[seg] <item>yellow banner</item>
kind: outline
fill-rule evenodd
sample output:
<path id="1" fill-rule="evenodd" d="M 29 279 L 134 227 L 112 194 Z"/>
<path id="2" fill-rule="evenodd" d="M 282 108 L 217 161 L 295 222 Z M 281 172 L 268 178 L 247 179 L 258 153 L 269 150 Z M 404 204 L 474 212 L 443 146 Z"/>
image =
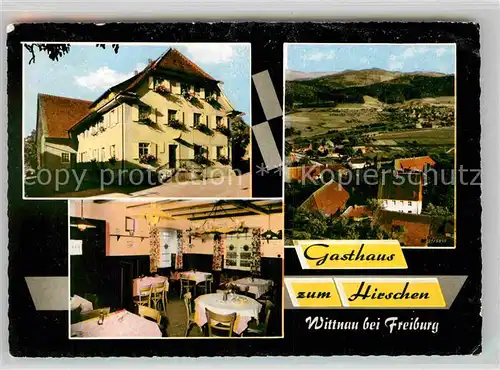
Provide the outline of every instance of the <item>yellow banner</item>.
<path id="1" fill-rule="evenodd" d="M 306 241 L 296 241 L 296 251 L 303 269 L 407 269 L 407 264 L 400 243 L 396 240 L 310 240 Z"/>
<path id="2" fill-rule="evenodd" d="M 349 277 L 285 277 L 285 286 L 293 307 L 328 308 L 401 308 L 409 309 L 418 308 L 443 308 L 447 307 L 439 281 L 436 277 Z"/>
<path id="3" fill-rule="evenodd" d="M 335 283 L 331 278 L 301 278 L 295 279 L 291 278 L 285 280 L 288 292 L 293 305 L 296 307 L 316 307 L 320 308 L 329 307 L 341 307 L 342 305 Z"/>
<path id="4" fill-rule="evenodd" d="M 335 278 L 336 283 L 344 306 L 348 307 L 365 308 L 440 308 L 447 307 L 439 282 L 436 278 L 403 278 L 399 279 L 393 278 L 389 279 L 379 278 Z"/>

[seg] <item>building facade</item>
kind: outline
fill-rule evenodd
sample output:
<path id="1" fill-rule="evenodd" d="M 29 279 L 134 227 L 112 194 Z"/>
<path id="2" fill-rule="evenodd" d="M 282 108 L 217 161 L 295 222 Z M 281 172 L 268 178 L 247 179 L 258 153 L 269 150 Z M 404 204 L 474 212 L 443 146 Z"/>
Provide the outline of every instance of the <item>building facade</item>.
<path id="1" fill-rule="evenodd" d="M 231 157 L 229 133 L 231 117 L 241 114 L 235 110 L 222 91 L 222 82 L 216 80 L 175 49 L 170 49 L 134 76 L 110 88 L 94 102 L 86 102 L 86 111 L 69 124 L 65 123 L 66 136 L 71 144 L 62 149 L 61 156 L 67 157 L 65 151 L 73 156 L 73 165 L 99 163 L 111 168 L 123 169 L 146 168 L 150 169 L 167 168 L 189 168 L 194 166 L 213 167 L 229 167 Z M 44 152 L 48 148 L 42 146 L 39 151 Z M 51 165 L 60 167 L 61 163 L 52 163 Z"/>

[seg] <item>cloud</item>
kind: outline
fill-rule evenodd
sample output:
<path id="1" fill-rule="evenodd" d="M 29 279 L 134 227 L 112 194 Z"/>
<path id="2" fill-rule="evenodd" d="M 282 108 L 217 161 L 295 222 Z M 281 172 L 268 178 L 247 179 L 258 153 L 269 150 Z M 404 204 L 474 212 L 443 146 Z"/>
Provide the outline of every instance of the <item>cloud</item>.
<path id="1" fill-rule="evenodd" d="M 440 57 L 441 56 L 447 52 L 447 49 L 442 47 L 443 48 L 439 48 L 435 50 L 436 56 Z"/>
<path id="2" fill-rule="evenodd" d="M 403 59 L 401 56 L 393 55 L 389 56 L 388 69 L 393 71 L 396 70 L 400 70 L 402 69 L 404 64 Z"/>
<path id="3" fill-rule="evenodd" d="M 135 68 L 134 71 L 122 73 L 109 68 L 108 66 L 101 67 L 94 71 L 89 72 L 87 75 L 79 76 L 75 76 L 74 80 L 77 85 L 91 90 L 103 90 L 115 85 L 133 76 L 135 71 L 141 71 L 147 66 L 143 63 L 138 63 Z"/>
<path id="4" fill-rule="evenodd" d="M 197 63 L 214 64 L 227 63 L 231 62 L 237 54 L 237 46 L 234 46 L 226 44 L 221 44 L 205 43 L 203 44 L 194 44 L 186 45 L 182 47 L 184 52 L 192 59 Z"/>
<path id="5" fill-rule="evenodd" d="M 325 52 L 324 52 L 319 51 L 304 55 L 304 60 L 312 61 L 316 61 L 329 60 L 335 59 L 335 51 L 331 51 Z"/>

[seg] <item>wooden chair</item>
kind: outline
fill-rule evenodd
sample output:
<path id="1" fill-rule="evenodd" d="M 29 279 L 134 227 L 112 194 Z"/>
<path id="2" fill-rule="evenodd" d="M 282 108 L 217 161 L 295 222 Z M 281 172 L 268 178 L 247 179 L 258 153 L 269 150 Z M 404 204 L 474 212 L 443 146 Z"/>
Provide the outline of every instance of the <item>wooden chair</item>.
<path id="1" fill-rule="evenodd" d="M 249 334 L 251 336 L 266 336 L 267 334 L 269 321 L 272 309 L 274 305 L 271 301 L 267 300 L 264 304 L 264 320 L 258 324 L 254 321 L 250 322 L 246 331 L 245 330 L 245 334 Z"/>
<path id="2" fill-rule="evenodd" d="M 139 315 L 144 318 L 153 320 L 154 321 L 159 325 L 160 325 L 161 319 L 161 314 L 158 310 L 148 307 L 140 305 L 139 308 Z"/>
<path id="3" fill-rule="evenodd" d="M 191 300 L 192 296 L 190 292 L 188 292 L 184 294 L 184 302 L 186 310 L 187 321 L 186 322 L 186 328 L 185 337 L 188 337 L 188 335 L 192 327 L 192 326 L 197 325 L 194 318 L 194 313 L 192 310 L 192 304 Z"/>
<path id="4" fill-rule="evenodd" d="M 159 306 L 163 306 L 163 308 L 167 307 L 164 304 L 165 283 L 163 282 L 161 283 L 155 284 L 151 289 L 151 294 L 150 298 L 151 302 L 150 307 L 154 308 L 155 310 L 159 310 Z"/>
<path id="5" fill-rule="evenodd" d="M 110 307 L 104 307 L 106 308 L 96 309 L 95 309 L 91 311 L 81 312 L 80 315 L 80 320 L 83 321 L 88 320 L 93 318 L 98 317 L 103 313 L 106 315 L 110 313 Z"/>
<path id="6" fill-rule="evenodd" d="M 146 287 L 140 288 L 139 292 L 139 296 L 135 297 L 134 298 L 134 304 L 138 306 L 145 306 L 150 307 L 151 305 L 151 294 L 152 290 L 151 286 Z"/>
<path id="7" fill-rule="evenodd" d="M 180 297 L 182 297 L 182 295 L 186 293 L 191 292 L 191 289 L 195 290 L 194 291 L 194 295 L 196 295 L 196 285 L 195 281 L 190 280 L 186 278 L 182 278 L 181 276 L 180 283 Z"/>
<path id="8" fill-rule="evenodd" d="M 210 276 L 208 276 L 205 282 L 200 282 L 202 283 L 197 284 L 197 289 L 198 291 L 202 291 L 205 295 L 206 294 L 212 293 L 213 275 L 211 273 Z"/>
<path id="9" fill-rule="evenodd" d="M 235 322 L 237 314 L 233 313 L 228 315 L 224 315 L 218 314 L 209 310 L 209 309 L 205 308 L 207 319 L 208 337 L 219 337 L 223 335 L 216 335 L 212 330 L 227 332 L 227 337 L 232 337 Z"/>

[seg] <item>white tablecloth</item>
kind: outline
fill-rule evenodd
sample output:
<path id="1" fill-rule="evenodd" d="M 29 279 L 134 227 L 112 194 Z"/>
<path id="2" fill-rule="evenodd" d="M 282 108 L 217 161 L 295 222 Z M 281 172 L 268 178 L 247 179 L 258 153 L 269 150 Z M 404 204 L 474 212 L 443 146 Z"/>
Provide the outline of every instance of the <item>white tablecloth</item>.
<path id="1" fill-rule="evenodd" d="M 159 276 L 155 277 L 149 277 L 137 278 L 133 280 L 133 288 L 134 296 L 139 296 L 141 288 L 145 288 L 151 286 L 153 286 L 160 283 L 164 283 L 167 279 L 166 277 L 162 276 Z"/>
<path id="2" fill-rule="evenodd" d="M 92 311 L 93 309 L 93 303 L 77 295 L 76 295 L 72 297 L 71 298 L 70 302 L 71 308 L 71 310 L 78 309 L 76 308 L 81 307 L 82 311 L 80 312 Z"/>
<path id="3" fill-rule="evenodd" d="M 186 272 L 182 272 L 180 275 L 182 280 L 183 279 L 190 280 L 195 282 L 197 284 L 203 282 L 207 280 L 211 274 L 211 273 L 196 271 L 197 272 L 192 271 L 188 271 Z"/>
<path id="4" fill-rule="evenodd" d="M 236 321 L 234 327 L 234 333 L 241 334 L 248 326 L 248 322 L 253 318 L 257 319 L 262 306 L 259 302 L 251 298 L 235 294 L 230 294 L 227 301 L 223 301 L 223 293 L 215 293 L 200 296 L 195 301 L 195 322 L 201 327 L 207 323 L 205 308 L 207 308 L 211 311 L 220 314 L 225 315 L 237 312 Z"/>
<path id="5" fill-rule="evenodd" d="M 273 285 L 273 281 L 264 279 L 246 277 L 233 281 L 233 284 L 237 285 L 240 289 L 245 290 L 248 286 L 248 292 L 254 294 L 256 299 L 258 298 L 267 292 L 271 289 Z"/>
<path id="6" fill-rule="evenodd" d="M 108 338 L 127 337 L 161 337 L 162 334 L 157 324 L 130 312 L 125 310 L 122 310 L 106 315 L 102 325 L 98 325 L 98 317 L 87 320 L 71 325 L 71 335 L 74 337 L 104 337 Z"/>

